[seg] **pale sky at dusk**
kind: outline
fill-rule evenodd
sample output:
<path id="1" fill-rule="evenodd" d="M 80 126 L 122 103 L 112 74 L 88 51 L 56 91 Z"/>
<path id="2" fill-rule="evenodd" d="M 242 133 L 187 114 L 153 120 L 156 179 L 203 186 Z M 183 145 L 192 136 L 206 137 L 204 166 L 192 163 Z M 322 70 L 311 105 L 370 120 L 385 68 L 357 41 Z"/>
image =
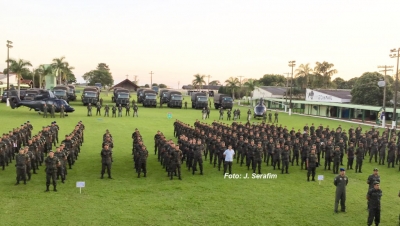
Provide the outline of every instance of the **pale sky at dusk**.
<path id="1" fill-rule="evenodd" d="M 367 71 L 376 71 L 378 65 L 396 65 L 396 61 L 389 57 L 390 49 L 400 47 L 400 1 L 339 0 L 335 1 L 312 0 L 246 1 L 196 0 L 176 1 L 164 0 L 160 1 L 84 0 L 54 1 L 46 0 L 24 1 L 20 0 L 6 1 L 0 1 L 1 15 L 0 51 L 3 57 L 0 63 L 1 72 L 6 66 L 5 62 L 7 55 L 6 40 L 12 40 L 14 47 L 10 51 L 10 58 L 30 60 L 34 67 L 51 62 L 53 58 L 65 56 L 70 65 L 75 67 L 74 73 L 79 81 L 83 82 L 82 75 L 96 67 L 98 63 L 103 62 L 109 65 L 116 83 L 122 81 L 128 74 L 133 81 L 133 75 L 138 75 L 140 86 L 150 82 L 150 71 L 154 72 L 153 83 L 163 83 L 174 88 L 190 83 L 196 73 L 213 76 L 209 79 L 223 81 L 232 76 L 244 76 L 244 78 L 259 78 L 266 74 L 281 74 L 289 72 L 288 61 L 296 59 L 297 65 L 310 62 L 313 68 L 316 61 L 327 61 L 334 64 L 339 73 L 335 77 L 339 76 L 347 80 L 358 76 Z"/>

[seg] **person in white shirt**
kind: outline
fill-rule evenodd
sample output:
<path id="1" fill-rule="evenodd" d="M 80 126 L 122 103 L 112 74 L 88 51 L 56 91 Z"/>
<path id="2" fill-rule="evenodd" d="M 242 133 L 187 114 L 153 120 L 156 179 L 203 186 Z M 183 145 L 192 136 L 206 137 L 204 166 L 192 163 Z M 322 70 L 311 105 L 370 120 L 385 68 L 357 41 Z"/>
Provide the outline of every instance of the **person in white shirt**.
<path id="1" fill-rule="evenodd" d="M 224 153 L 223 152 L 224 159 L 225 157 L 224 168 L 224 174 L 223 174 L 224 176 L 226 172 L 229 165 L 229 174 L 232 174 L 232 166 L 233 158 L 235 154 L 234 150 L 232 149 L 232 145 L 229 145 L 227 151 L 226 149 Z"/>

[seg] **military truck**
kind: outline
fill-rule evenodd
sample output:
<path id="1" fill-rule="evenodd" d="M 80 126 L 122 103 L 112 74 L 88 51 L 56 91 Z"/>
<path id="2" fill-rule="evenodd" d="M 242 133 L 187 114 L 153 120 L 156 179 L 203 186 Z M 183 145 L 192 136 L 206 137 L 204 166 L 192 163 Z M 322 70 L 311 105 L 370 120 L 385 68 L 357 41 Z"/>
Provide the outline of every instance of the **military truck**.
<path id="1" fill-rule="evenodd" d="M 216 93 L 215 95 L 214 93 L 214 105 L 215 109 L 220 109 L 220 107 L 223 107 L 223 109 L 232 109 L 233 107 L 233 99 L 229 95 Z"/>
<path id="2" fill-rule="evenodd" d="M 125 106 L 130 103 L 130 95 L 129 90 L 121 88 L 114 90 L 113 103 L 114 101 L 117 105 L 122 104 L 120 105 Z"/>
<path id="3" fill-rule="evenodd" d="M 59 85 L 53 88 L 53 92 L 57 98 L 65 100 L 68 104 L 69 103 L 69 99 L 70 101 L 71 97 L 69 97 L 69 87 L 64 85 Z"/>
<path id="4" fill-rule="evenodd" d="M 143 92 L 143 99 L 142 104 L 143 102 L 143 107 L 156 107 L 157 105 L 157 93 L 155 91 L 151 90 L 147 90 Z"/>
<path id="5" fill-rule="evenodd" d="M 77 96 L 76 97 L 75 86 L 73 85 L 68 85 L 69 89 L 68 94 L 69 100 L 74 101 L 76 100 Z"/>
<path id="6" fill-rule="evenodd" d="M 208 99 L 206 93 L 200 92 L 194 92 L 191 94 L 192 108 L 198 109 L 199 107 L 200 109 L 204 108 L 208 106 Z"/>
<path id="7" fill-rule="evenodd" d="M 137 92 L 137 103 L 142 103 L 144 98 L 144 91 L 148 90 L 152 91 L 151 89 L 145 88 L 140 88 L 142 89 L 138 89 Z"/>
<path id="8" fill-rule="evenodd" d="M 84 106 L 88 105 L 90 102 L 93 106 L 95 103 L 96 105 L 99 100 L 99 90 L 95 87 L 87 87 L 83 89 L 82 96 L 81 95 L 82 102 Z"/>
<path id="9" fill-rule="evenodd" d="M 169 106 L 167 107 L 173 108 L 175 107 L 182 108 L 182 102 L 183 98 L 181 94 L 172 94 L 169 101 L 167 105 Z"/>
<path id="10" fill-rule="evenodd" d="M 168 92 L 172 90 L 169 89 L 161 89 L 159 93 L 160 102 L 163 104 L 165 103 L 169 103 L 168 102 L 166 98 L 167 97 L 166 94 Z"/>

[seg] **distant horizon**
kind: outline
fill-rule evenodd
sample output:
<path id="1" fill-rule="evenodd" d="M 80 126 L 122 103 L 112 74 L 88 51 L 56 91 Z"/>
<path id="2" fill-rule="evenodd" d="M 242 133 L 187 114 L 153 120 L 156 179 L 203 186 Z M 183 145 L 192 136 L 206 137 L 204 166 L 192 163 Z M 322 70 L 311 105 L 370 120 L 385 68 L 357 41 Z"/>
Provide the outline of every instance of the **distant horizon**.
<path id="1" fill-rule="evenodd" d="M 395 21 L 400 21 L 400 0 L 374 1 L 338 1 L 298 0 L 266 1 L 256 0 L 244 1 L 212 0 L 136 1 L 71 1 L 61 6 L 60 3 L 48 0 L 28 1 L 0 1 L 0 6 L 4 9 L 18 9 L 18 14 L 13 10 L 3 10 L 2 15 L 7 20 L 1 20 L 3 43 L 0 48 L 3 58 L 0 62 L 0 70 L 6 68 L 7 51 L 6 40 L 13 41 L 13 47 L 10 51 L 10 58 L 29 60 L 36 69 L 41 63 L 50 64 L 52 59 L 65 56 L 73 70 L 78 82 L 84 82 L 82 77 L 85 73 L 95 69 L 98 63 L 106 63 L 109 67 L 116 84 L 125 79 L 127 74 L 132 81 L 137 74 L 140 84 L 150 84 L 150 72 L 153 71 L 153 83 L 162 83 L 173 88 L 191 83 L 194 74 L 211 75 L 210 81 L 219 80 L 222 84 L 230 77 L 238 77 L 259 79 L 265 74 L 278 74 L 291 73 L 291 68 L 287 65 L 289 61 L 296 60 L 295 70 L 300 64 L 309 64 L 313 69 L 316 62 L 326 61 L 333 64 L 338 73 L 332 76 L 332 80 L 338 76 L 346 80 L 360 76 L 365 72 L 380 71 L 377 65 L 390 65 L 396 67 L 396 60 L 389 57 L 391 49 L 400 47 L 400 32 L 397 28 Z"/>

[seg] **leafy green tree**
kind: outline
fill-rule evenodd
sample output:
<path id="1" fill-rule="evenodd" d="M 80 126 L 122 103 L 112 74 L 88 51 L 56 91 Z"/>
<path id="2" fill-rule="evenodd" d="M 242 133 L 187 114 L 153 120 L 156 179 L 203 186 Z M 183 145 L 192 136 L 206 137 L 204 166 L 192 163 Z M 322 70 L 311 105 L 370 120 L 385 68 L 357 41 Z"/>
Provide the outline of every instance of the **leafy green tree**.
<path id="1" fill-rule="evenodd" d="M 150 87 L 149 84 L 144 84 L 146 85 L 143 87 L 148 88 Z"/>
<path id="2" fill-rule="evenodd" d="M 103 87 L 106 86 L 111 86 L 115 83 L 114 82 L 112 75 L 108 66 L 104 63 L 99 63 L 96 69 L 86 73 L 83 76 L 84 79 L 89 82 L 89 85 L 93 85 L 96 83 L 101 83 Z"/>
<path id="3" fill-rule="evenodd" d="M 378 86 L 378 82 L 383 79 L 383 75 L 377 72 L 365 72 L 362 76 L 358 78 L 351 92 L 352 98 L 351 102 L 355 104 L 361 104 L 379 106 L 383 106 L 383 97 L 384 89 Z M 393 93 L 391 87 L 393 85 L 388 82 L 387 86 L 386 95 L 386 101 L 390 101 L 393 97 Z"/>
<path id="4" fill-rule="evenodd" d="M 331 82 L 336 86 L 337 89 L 347 89 L 347 82 L 343 79 L 339 77 L 338 77 L 336 78 Z"/>
<path id="5" fill-rule="evenodd" d="M 158 86 L 158 84 L 157 83 L 153 83 L 152 86 Z"/>
<path id="6" fill-rule="evenodd" d="M 286 78 L 282 75 L 269 74 L 265 74 L 263 77 L 258 80 L 258 81 L 261 85 L 268 86 L 286 86 Z"/>
<path id="7" fill-rule="evenodd" d="M 23 79 L 22 74 L 30 72 L 28 68 L 29 67 L 30 67 L 33 65 L 29 62 L 31 61 L 26 61 L 22 59 L 20 59 L 17 61 L 13 59 L 10 59 L 9 62 L 11 63 L 10 67 L 10 71 L 16 74 L 18 83 L 18 96 L 20 96 L 20 84 L 22 77 Z"/>
<path id="8" fill-rule="evenodd" d="M 164 84 L 159 84 L 159 88 L 166 88 L 168 87 Z"/>
<path id="9" fill-rule="evenodd" d="M 210 82 L 209 85 L 212 86 L 216 86 L 221 85 L 220 81 L 218 80 L 214 80 Z"/>
<path id="10" fill-rule="evenodd" d="M 255 79 L 247 79 L 244 84 L 244 85 L 246 88 L 246 95 L 250 92 L 252 93 L 251 97 L 253 98 L 254 91 L 256 88 L 257 90 L 260 85 L 260 83 Z"/>

